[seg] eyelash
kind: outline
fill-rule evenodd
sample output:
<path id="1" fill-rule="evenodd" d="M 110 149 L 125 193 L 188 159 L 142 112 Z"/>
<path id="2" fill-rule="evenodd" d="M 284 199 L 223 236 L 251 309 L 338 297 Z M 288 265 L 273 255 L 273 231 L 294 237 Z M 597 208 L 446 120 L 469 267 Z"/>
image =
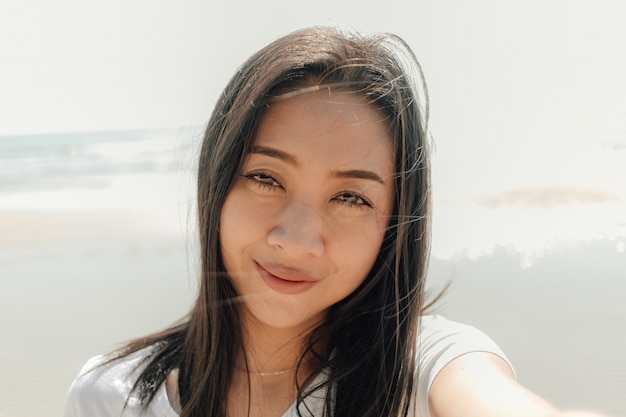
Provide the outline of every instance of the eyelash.
<path id="1" fill-rule="evenodd" d="M 341 205 L 362 210 L 368 208 L 374 208 L 373 204 L 364 196 L 355 192 L 346 190 L 345 189 L 332 198 L 337 201 Z M 261 190 L 274 191 L 276 187 L 283 189 L 283 186 L 273 177 L 261 171 L 262 172 L 254 172 L 242 175 L 243 178 Z M 356 201 L 346 201 L 349 199 L 352 199 Z"/>
<path id="2" fill-rule="evenodd" d="M 275 187 L 283 188 L 277 180 L 271 176 L 263 172 L 254 172 L 247 174 L 241 176 L 254 185 L 258 187 L 263 190 L 271 190 Z M 263 182 L 264 180 L 267 181 L 269 180 L 272 183 Z"/>
<path id="3" fill-rule="evenodd" d="M 346 206 L 353 207 L 358 209 L 363 210 L 367 208 L 374 208 L 370 201 L 363 196 L 357 193 L 349 191 L 343 191 L 333 198 L 336 200 L 343 197 L 343 198 L 347 197 L 348 198 L 357 200 L 357 202 L 351 202 L 344 200 L 338 200 L 341 204 Z"/>

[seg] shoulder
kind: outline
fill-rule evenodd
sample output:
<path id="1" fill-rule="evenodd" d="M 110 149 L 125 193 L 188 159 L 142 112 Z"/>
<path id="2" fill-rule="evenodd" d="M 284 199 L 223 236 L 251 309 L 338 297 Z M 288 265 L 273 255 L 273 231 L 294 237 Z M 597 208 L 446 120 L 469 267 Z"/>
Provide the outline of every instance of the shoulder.
<path id="1" fill-rule="evenodd" d="M 129 396 L 134 384 L 141 372 L 147 364 L 152 348 L 147 348 L 107 363 L 108 357 L 102 355 L 91 358 L 83 367 L 71 385 L 67 394 L 64 417 L 114 417 L 139 415 L 140 407 L 137 400 Z"/>
<path id="2" fill-rule="evenodd" d="M 420 355 L 443 355 L 467 349 L 486 349 L 489 351 L 494 350 L 500 354 L 502 353 L 498 346 L 486 334 L 472 326 L 456 322 L 437 315 L 426 315 L 421 317 L 418 344 L 420 351 Z"/>
<path id="3" fill-rule="evenodd" d="M 441 316 L 433 315 L 426 315 L 421 318 L 420 330 L 418 336 L 418 371 L 420 375 L 420 383 L 426 382 L 429 387 L 439 371 L 447 364 L 459 356 L 472 352 L 487 352 L 495 354 L 508 361 L 500 348 L 489 336 L 474 327 L 449 320 Z"/>
<path id="4" fill-rule="evenodd" d="M 420 328 L 418 336 L 418 350 L 416 380 L 417 378 L 417 403 L 421 409 L 425 406 L 421 415 L 428 416 L 428 395 L 434 380 L 444 367 L 457 358 L 468 353 L 477 352 L 486 352 L 494 354 L 504 359 L 510 365 L 508 360 L 502 351 L 494 341 L 484 333 L 474 327 L 456 322 L 437 315 L 426 315 L 421 318 Z"/>

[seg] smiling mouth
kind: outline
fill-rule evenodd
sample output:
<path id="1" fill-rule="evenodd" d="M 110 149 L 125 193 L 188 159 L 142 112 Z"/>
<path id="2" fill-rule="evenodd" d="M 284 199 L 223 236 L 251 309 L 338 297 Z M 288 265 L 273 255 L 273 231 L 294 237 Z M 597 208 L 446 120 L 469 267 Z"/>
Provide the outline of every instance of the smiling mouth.
<path id="1" fill-rule="evenodd" d="M 312 277 L 299 272 L 284 270 L 280 268 L 265 266 L 256 263 L 257 269 L 263 281 L 270 289 L 283 294 L 293 295 L 301 293 L 307 290 L 316 284 L 318 280 Z M 284 274 L 284 277 L 275 275 L 271 272 Z"/>

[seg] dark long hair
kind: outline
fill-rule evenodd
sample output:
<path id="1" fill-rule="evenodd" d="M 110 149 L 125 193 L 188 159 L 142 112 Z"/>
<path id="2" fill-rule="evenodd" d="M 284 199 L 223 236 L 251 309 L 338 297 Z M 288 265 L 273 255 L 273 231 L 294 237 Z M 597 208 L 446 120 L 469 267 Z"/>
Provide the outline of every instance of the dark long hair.
<path id="1" fill-rule="evenodd" d="M 134 341 L 117 353 L 116 359 L 147 347 L 152 348 L 133 390 L 147 406 L 171 369 L 179 367 L 179 391 L 183 417 L 226 416 L 226 404 L 236 357 L 243 348 L 243 334 L 236 291 L 228 278 L 221 258 L 218 227 L 222 206 L 253 140 L 258 125 L 268 104 L 278 96 L 307 87 L 317 86 L 350 92 L 365 100 L 386 116 L 395 154 L 394 211 L 375 264 L 361 286 L 350 295 L 330 308 L 326 321 L 310 333 L 302 357 L 317 357 L 329 378 L 319 386 L 308 385 L 312 378 L 298 385 L 298 402 L 319 389 L 327 386 L 325 416 L 406 416 L 414 395 L 419 317 L 423 310 L 424 286 L 430 239 L 430 159 L 425 126 L 427 102 L 420 68 L 410 48 L 396 35 L 360 36 L 326 28 L 311 28 L 292 33 L 275 41 L 252 56 L 241 66 L 223 91 L 208 123 L 199 157 L 198 178 L 198 213 L 201 255 L 201 274 L 198 298 L 188 318 L 181 324 L 154 335 Z M 329 355 L 315 350 L 321 339 Z"/>

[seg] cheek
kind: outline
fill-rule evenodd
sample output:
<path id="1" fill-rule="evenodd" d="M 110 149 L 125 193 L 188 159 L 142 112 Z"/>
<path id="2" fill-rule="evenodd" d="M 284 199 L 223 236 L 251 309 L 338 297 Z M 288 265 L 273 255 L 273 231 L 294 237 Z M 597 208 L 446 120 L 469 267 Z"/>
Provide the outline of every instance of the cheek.
<path id="1" fill-rule="evenodd" d="M 242 217 L 242 213 L 240 213 L 241 206 L 237 204 L 236 199 L 232 192 L 226 198 L 220 214 L 220 234 L 222 240 L 225 236 L 231 237 L 236 226 L 237 224 L 237 219 Z"/>
<path id="2" fill-rule="evenodd" d="M 377 259 L 384 236 L 386 223 L 373 222 L 369 224 L 361 224 L 360 227 L 340 228 L 336 228 L 333 234 L 337 245 L 334 253 L 338 263 L 343 264 L 343 269 L 352 271 L 353 280 L 359 284 L 368 274 Z"/>
<path id="3" fill-rule="evenodd" d="M 225 257 L 230 254 L 243 250 L 245 245 L 257 240 L 264 235 L 267 225 L 267 219 L 270 215 L 264 212 L 262 208 L 254 204 L 238 186 L 235 186 L 228 195 L 223 205 L 220 217 L 220 243 L 223 255 Z M 225 258 L 224 263 L 228 262 Z"/>
<path id="4" fill-rule="evenodd" d="M 224 263 L 228 271 L 232 269 L 233 255 L 238 252 L 240 247 L 243 245 L 247 238 L 246 233 L 249 229 L 246 224 L 241 223 L 246 220 L 245 205 L 239 203 L 235 192 L 231 192 L 227 197 L 222 208 L 220 219 L 220 244 Z"/>

